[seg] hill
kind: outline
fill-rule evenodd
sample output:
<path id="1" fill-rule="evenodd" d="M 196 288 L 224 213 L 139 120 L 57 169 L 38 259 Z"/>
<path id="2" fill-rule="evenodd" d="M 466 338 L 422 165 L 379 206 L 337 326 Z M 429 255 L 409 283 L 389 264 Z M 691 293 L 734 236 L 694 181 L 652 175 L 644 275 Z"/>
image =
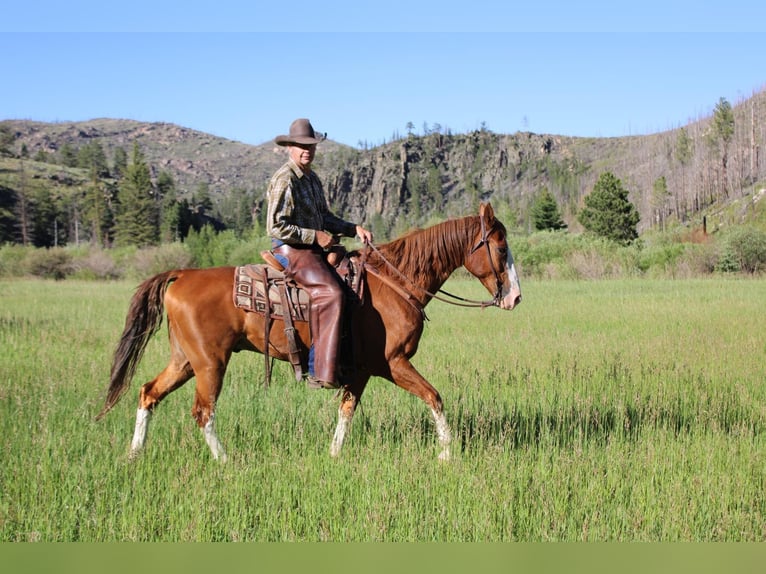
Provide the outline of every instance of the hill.
<path id="1" fill-rule="evenodd" d="M 364 151 L 329 141 L 320 144 L 316 164 L 335 212 L 373 227 L 379 236 L 393 235 L 408 227 L 473 211 L 479 200 L 492 200 L 506 222 L 520 230 L 527 230 L 529 205 L 544 187 L 555 196 L 571 229 L 577 230 L 576 212 L 602 171 L 610 171 L 622 180 L 641 216 L 640 232 L 669 220 L 688 221 L 708 208 L 756 194 L 766 177 L 766 163 L 761 152 L 766 136 L 766 92 L 762 91 L 732 107 L 734 131 L 727 142 L 715 137 L 714 113 L 663 133 L 615 138 L 581 138 L 523 132 L 498 134 L 485 130 L 462 134 L 436 132 L 418 136 L 410 135 Z M 65 146 L 76 149 L 97 141 L 110 161 L 118 147 L 128 151 L 136 141 L 150 165 L 154 179 L 163 171 L 171 175 L 181 196 L 189 196 L 202 185 L 208 189 L 214 204 L 220 206 L 237 191 L 248 193 L 257 214 L 262 206 L 265 188 L 272 173 L 285 159 L 285 150 L 271 143 L 253 146 L 166 123 L 143 123 L 130 120 L 99 119 L 82 122 L 45 123 L 19 120 L 0 121 L 0 127 L 13 136 L 7 151 L 17 157 L 26 152 L 26 170 L 45 171 L 38 160 L 55 161 Z M 37 181 L 57 188 L 59 194 L 68 181 L 75 188 L 88 180 L 87 172 L 70 171 L 62 178 L 60 167 Z M 11 163 L 0 165 L 0 186 L 12 191 L 19 187 L 18 169 Z"/>

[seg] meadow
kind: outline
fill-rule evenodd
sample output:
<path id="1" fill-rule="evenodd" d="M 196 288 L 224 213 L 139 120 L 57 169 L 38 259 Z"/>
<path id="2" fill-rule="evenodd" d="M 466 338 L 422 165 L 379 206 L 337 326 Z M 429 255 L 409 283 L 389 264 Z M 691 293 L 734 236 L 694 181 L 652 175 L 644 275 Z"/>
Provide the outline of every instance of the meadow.
<path id="1" fill-rule="evenodd" d="M 0 541 L 766 541 L 766 340 L 764 333 L 766 280 L 713 277 L 704 279 L 623 279 L 588 281 L 522 280 L 525 301 L 514 311 L 464 309 L 432 302 L 421 347 L 413 362 L 441 393 L 453 435 L 452 461 L 440 463 L 433 421 L 424 403 L 380 379 L 371 381 L 338 460 L 328 455 L 339 402 L 332 391 L 312 391 L 295 382 L 287 365 L 276 364 L 271 387 L 263 389 L 263 357 L 245 352 L 232 358 L 218 407 L 217 430 L 230 459 L 224 465 L 213 460 L 190 414 L 194 380 L 168 397 L 153 418 L 145 451 L 137 461 L 127 459 L 139 386 L 164 367 L 168 354 L 165 330 L 153 339 L 129 392 L 104 420 L 96 422 L 108 382 L 111 359 L 136 282 L 0 280 Z M 486 297 L 478 284 L 458 276 L 445 287 L 468 297 Z"/>

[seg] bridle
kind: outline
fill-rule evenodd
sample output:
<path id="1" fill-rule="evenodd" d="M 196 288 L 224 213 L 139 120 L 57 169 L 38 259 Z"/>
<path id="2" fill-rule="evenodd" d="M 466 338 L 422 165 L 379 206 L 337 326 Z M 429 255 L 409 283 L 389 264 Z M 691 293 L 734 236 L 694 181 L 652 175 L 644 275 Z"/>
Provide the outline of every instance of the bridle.
<path id="1" fill-rule="evenodd" d="M 502 287 L 500 276 L 493 262 L 488 238 L 489 234 L 484 217 L 480 216 L 481 228 L 481 238 L 471 250 L 468 254 L 473 254 L 484 245 L 486 248 L 490 266 L 495 277 L 497 287 L 493 299 L 486 301 L 473 300 L 461 297 L 448 292 L 441 288 L 437 293 L 433 293 L 417 285 L 414 280 L 406 276 L 395 266 L 389 261 L 385 257 L 375 245 L 371 241 L 368 245 L 390 269 L 394 271 L 396 275 L 424 294 L 432 298 L 452 305 L 466 307 L 483 308 L 495 306 L 500 306 Z M 370 270 L 369 265 L 365 263 L 365 267 Z M 447 297 L 439 296 L 440 293 Z"/>
<path id="2" fill-rule="evenodd" d="M 493 262 L 489 241 L 489 231 L 486 226 L 485 219 L 482 215 L 480 217 L 481 230 L 482 236 L 480 240 L 472 249 L 470 253 L 471 255 L 475 252 L 483 245 L 486 247 L 487 255 L 490 267 L 494 275 L 496 283 L 496 290 L 493 298 L 491 304 L 496 306 L 500 305 L 502 289 L 502 282 L 498 271 Z"/>

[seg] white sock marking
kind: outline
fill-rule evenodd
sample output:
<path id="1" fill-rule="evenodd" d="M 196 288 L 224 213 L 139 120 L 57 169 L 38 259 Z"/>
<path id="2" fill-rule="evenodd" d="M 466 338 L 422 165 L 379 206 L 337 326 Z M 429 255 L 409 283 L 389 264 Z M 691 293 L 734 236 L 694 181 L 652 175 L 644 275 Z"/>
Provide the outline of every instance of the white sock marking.
<path id="1" fill-rule="evenodd" d="M 213 455 L 214 459 L 222 461 L 220 462 L 226 462 L 227 458 L 226 454 L 215 432 L 214 423 L 214 417 L 212 414 L 202 429 L 204 437 Z"/>
<path id="2" fill-rule="evenodd" d="M 134 433 L 131 445 L 131 456 L 134 456 L 140 452 L 145 445 L 149 423 L 151 418 L 151 411 L 143 408 L 138 408 L 136 416 L 136 421 Z"/>
<path id="3" fill-rule="evenodd" d="M 437 435 L 442 448 L 438 458 L 445 461 L 450 459 L 450 450 L 449 448 L 451 440 L 451 433 L 444 413 L 432 409 L 432 413 L 435 421 Z"/>

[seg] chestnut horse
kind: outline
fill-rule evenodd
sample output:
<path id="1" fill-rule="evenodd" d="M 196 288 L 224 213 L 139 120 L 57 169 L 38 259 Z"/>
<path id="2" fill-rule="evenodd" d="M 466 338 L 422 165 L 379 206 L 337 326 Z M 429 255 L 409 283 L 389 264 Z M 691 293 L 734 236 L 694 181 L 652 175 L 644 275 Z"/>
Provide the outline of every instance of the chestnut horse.
<path id="1" fill-rule="evenodd" d="M 368 246 L 350 255 L 364 259 L 367 271 L 363 302 L 353 308 L 350 319 L 353 346 L 351 375 L 342 388 L 338 422 L 330 448 L 331 456 L 338 456 L 357 405 L 371 376 L 383 377 L 423 400 L 432 412 L 441 449 L 439 459 L 449 459 L 450 434 L 440 394 L 409 362 L 417 350 L 425 321 L 424 309 L 455 269 L 463 266 L 478 279 L 494 297 L 492 301 L 465 303 L 511 310 L 521 301 L 520 287 L 504 225 L 495 218 L 491 204 L 481 204 L 479 215 L 450 220 L 423 230 L 417 230 L 379 247 Z M 148 342 L 162 323 L 163 311 L 167 314 L 171 359 L 163 371 L 141 387 L 131 453 L 134 457 L 144 447 L 151 413 L 164 398 L 196 375 L 196 389 L 192 412 L 215 459 L 227 459 L 214 428 L 214 413 L 231 353 L 242 350 L 264 352 L 265 316 L 235 307 L 232 298 L 235 275 L 233 266 L 216 268 L 171 270 L 144 281 L 131 299 L 124 330 L 114 355 L 109 388 L 99 419 L 112 408 L 127 389 Z M 287 337 L 276 324 L 270 330 L 269 355 L 281 360 L 289 360 Z M 310 342 L 308 323 L 294 323 L 305 350 Z"/>

